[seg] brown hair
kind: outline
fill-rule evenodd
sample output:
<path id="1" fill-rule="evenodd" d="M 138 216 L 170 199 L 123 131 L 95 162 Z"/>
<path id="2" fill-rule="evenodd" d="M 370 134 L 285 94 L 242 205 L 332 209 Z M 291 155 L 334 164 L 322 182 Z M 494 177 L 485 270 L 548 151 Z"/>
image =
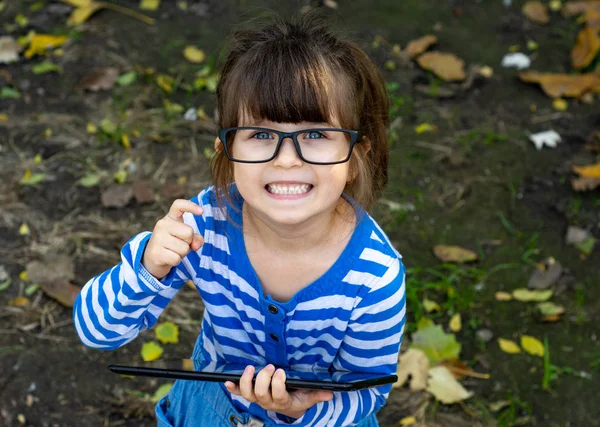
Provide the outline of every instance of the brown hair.
<path id="1" fill-rule="evenodd" d="M 380 194 L 387 182 L 388 150 L 387 136 L 389 100 L 384 80 L 375 64 L 355 43 L 341 38 L 330 31 L 326 21 L 318 12 L 311 12 L 290 21 L 272 15 L 266 25 L 257 25 L 254 19 L 251 28 L 237 30 L 232 34 L 217 90 L 218 128 L 236 127 L 243 116 L 283 123 L 298 123 L 304 121 L 332 123 L 333 116 L 337 116 L 340 127 L 359 131 L 362 138 L 370 144 L 370 150 L 366 150 L 362 143 L 355 145 L 349 167 L 351 180 L 343 190 L 365 209 L 369 209 Z M 233 181 L 233 166 L 222 149 L 217 151 L 211 162 L 212 177 L 218 204 L 223 207 L 223 197 L 234 207 L 228 187 Z"/>

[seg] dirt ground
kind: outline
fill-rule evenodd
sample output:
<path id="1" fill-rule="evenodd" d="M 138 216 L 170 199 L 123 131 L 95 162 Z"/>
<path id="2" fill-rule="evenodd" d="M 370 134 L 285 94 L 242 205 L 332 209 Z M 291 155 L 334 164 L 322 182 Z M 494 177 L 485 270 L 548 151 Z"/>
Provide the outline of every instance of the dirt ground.
<path id="1" fill-rule="evenodd" d="M 461 404 L 438 405 L 428 393 L 412 393 L 406 388 L 395 389 L 379 417 L 382 426 L 395 426 L 404 417 L 415 416 L 419 425 L 440 426 L 485 425 L 600 426 L 598 399 L 600 295 L 599 248 L 586 255 L 564 242 L 567 227 L 575 224 L 600 239 L 600 190 L 577 193 L 571 188 L 572 165 L 596 163 L 593 132 L 600 130 L 600 104 L 570 100 L 567 111 L 557 111 L 538 86 L 519 81 L 516 70 L 501 67 L 501 60 L 511 47 L 535 40 L 539 46 L 532 54 L 534 71 L 571 73 L 569 54 L 581 25 L 554 12 L 548 25 L 533 24 L 520 13 L 523 1 L 514 0 L 509 8 L 500 0 L 420 0 L 338 1 L 336 26 L 361 45 L 381 67 L 394 102 L 389 186 L 372 213 L 403 255 L 409 271 L 409 323 L 406 336 L 407 346 L 424 297 L 445 302 L 449 285 L 458 296 L 450 307 L 462 315 L 463 329 L 455 334 L 462 346 L 461 359 L 474 371 L 491 374 L 489 379 L 467 378 L 460 382 L 475 395 Z M 215 136 L 213 92 L 179 90 L 166 94 L 147 73 L 131 85 L 93 92 L 78 89 L 78 82 L 94 68 L 115 67 L 122 73 L 148 66 L 186 83 L 203 66 L 186 63 L 181 50 L 192 43 L 212 57 L 217 56 L 231 27 L 269 9 L 285 14 L 310 2 L 230 0 L 187 1 L 188 11 L 179 10 L 175 1 L 163 1 L 159 11 L 147 13 L 157 20 L 152 26 L 113 11 L 100 11 L 75 31 L 64 24 L 71 9 L 60 2 L 8 1 L 0 21 L 12 23 L 19 12 L 30 18 L 28 24 L 12 35 L 25 35 L 30 29 L 47 34 L 68 34 L 71 39 L 62 56 L 53 59 L 65 72 L 37 75 L 31 70 L 38 58 L 1 66 L 22 94 L 20 99 L 0 99 L 0 110 L 8 119 L 0 122 L 0 265 L 13 283 L 0 294 L 0 424 L 8 426 L 154 426 L 153 405 L 148 398 L 164 381 L 120 378 L 105 368 L 112 363 L 139 360 L 142 343 L 153 340 L 155 331 L 146 331 L 126 347 L 110 352 L 86 349 L 76 336 L 70 310 L 40 290 L 28 296 L 30 302 L 22 307 L 7 304 L 23 294 L 30 283 L 18 277 L 30 262 L 59 254 L 69 257 L 75 268 L 71 283 L 78 287 L 119 261 L 119 249 L 133 234 L 151 229 L 176 197 L 192 197 L 210 183 L 207 155 Z M 468 65 L 488 65 L 495 71 L 491 78 L 477 78 L 463 88 L 439 81 L 413 63 L 394 56 L 394 47 L 427 34 L 436 34 L 439 43 L 432 49 L 455 53 Z M 566 270 L 554 290 L 553 301 L 567 309 L 557 322 L 541 322 L 533 304 L 496 301 L 494 293 L 526 286 L 537 262 L 552 255 Z M 189 357 L 200 326 L 203 305 L 195 290 L 184 287 L 160 318 L 180 325 L 180 343 L 165 345 L 164 358 Z M 522 334 L 548 339 L 551 365 L 559 368 L 547 391 L 541 386 L 550 366 L 532 355 L 502 353 L 495 338 L 518 340 Z M 142 205 L 133 199 L 122 208 L 105 207 L 101 200 L 119 169 L 128 172 L 125 185 L 142 184 L 152 192 L 151 202 Z M 477 251 L 478 263 L 452 269 L 435 258 L 431 249 L 437 244 L 459 245 Z M 121 140 L 85 130 L 88 122 L 98 125 L 108 117 L 129 134 L 131 149 L 125 150 Z M 557 147 L 536 151 L 527 134 L 553 129 L 564 139 Z M 203 106 L 208 117 L 194 121 L 182 120 L 183 112 L 166 115 L 164 98 L 188 108 Z M 43 182 L 31 186 L 18 183 L 27 170 L 49 174 Z M 84 187 L 76 182 L 91 172 L 101 175 L 99 185 Z M 436 132 L 416 134 L 415 127 L 425 122 L 436 126 Z M 437 323 L 447 325 L 449 312 L 431 313 Z M 508 403 L 495 413 L 489 405 L 500 400 Z M 453 97 L 440 98 L 440 88 L 451 88 Z M 138 11 L 137 0 L 117 2 Z M 494 335 L 490 341 L 480 339 L 482 329 Z M 30 233 L 20 233 L 21 224 L 28 224 Z M 6 74 L 0 74 L 0 87 L 6 84 Z M 36 2 L 43 5 L 38 11 L 30 11 Z"/>

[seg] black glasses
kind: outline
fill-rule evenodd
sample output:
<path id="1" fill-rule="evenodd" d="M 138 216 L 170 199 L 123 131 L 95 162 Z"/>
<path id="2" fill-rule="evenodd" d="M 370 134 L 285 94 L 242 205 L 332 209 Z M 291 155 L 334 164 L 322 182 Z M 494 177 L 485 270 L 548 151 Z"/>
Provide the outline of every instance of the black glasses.
<path id="1" fill-rule="evenodd" d="M 349 160 L 354 146 L 359 140 L 359 131 L 333 128 L 322 128 L 306 129 L 293 132 L 285 132 L 259 127 L 234 127 L 219 130 L 219 136 L 224 145 L 226 155 L 232 161 L 244 163 L 262 163 L 271 161 L 276 157 L 285 138 L 291 138 L 294 144 L 297 153 L 304 162 L 312 164 L 325 165 L 343 163 Z"/>

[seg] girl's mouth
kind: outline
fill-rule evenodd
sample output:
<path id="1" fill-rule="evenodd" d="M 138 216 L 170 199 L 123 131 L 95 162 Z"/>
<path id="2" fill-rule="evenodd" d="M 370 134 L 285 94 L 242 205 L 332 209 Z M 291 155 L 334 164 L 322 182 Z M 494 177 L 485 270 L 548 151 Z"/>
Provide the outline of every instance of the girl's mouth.
<path id="1" fill-rule="evenodd" d="M 264 187 L 270 194 L 281 195 L 300 195 L 308 193 L 314 186 L 311 184 L 268 184 Z"/>

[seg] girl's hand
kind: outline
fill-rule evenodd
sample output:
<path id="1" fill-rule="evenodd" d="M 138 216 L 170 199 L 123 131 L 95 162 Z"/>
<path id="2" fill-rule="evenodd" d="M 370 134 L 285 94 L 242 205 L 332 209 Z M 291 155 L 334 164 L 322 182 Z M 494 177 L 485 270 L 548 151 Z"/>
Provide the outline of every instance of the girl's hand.
<path id="1" fill-rule="evenodd" d="M 247 366 L 240 380 L 239 387 L 228 380 L 225 384 L 227 389 L 232 393 L 241 396 L 247 400 L 259 404 L 264 410 L 271 410 L 293 418 L 300 418 L 309 408 L 318 403 L 331 400 L 333 397 L 333 393 L 329 391 L 298 390 L 291 393 L 287 392 L 285 384 L 286 378 L 285 372 L 281 369 L 276 369 L 271 363 L 258 373 L 253 387 L 252 381 L 255 370 L 253 366 Z"/>
<path id="2" fill-rule="evenodd" d="M 175 200 L 166 216 L 158 221 L 155 226 L 150 239 L 145 250 L 142 261 L 142 265 L 155 277 L 160 279 L 169 273 L 172 267 L 177 266 L 186 255 L 192 250 L 197 251 L 204 243 L 203 237 L 194 233 L 194 229 L 183 222 L 183 213 L 189 212 L 195 215 L 202 215 L 203 209 L 195 203 L 188 200 L 179 199 Z"/>

